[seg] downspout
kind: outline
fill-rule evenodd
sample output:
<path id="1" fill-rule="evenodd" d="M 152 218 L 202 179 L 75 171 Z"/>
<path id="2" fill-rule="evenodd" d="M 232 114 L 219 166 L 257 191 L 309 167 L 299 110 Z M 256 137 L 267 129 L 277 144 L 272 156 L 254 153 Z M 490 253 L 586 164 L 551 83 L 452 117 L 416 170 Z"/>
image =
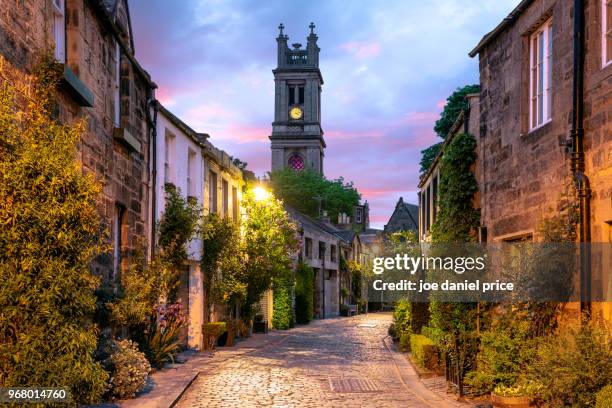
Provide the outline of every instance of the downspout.
<path id="1" fill-rule="evenodd" d="M 147 115 L 151 128 L 151 145 L 152 151 L 151 170 L 152 174 L 151 191 L 151 198 L 152 202 L 151 209 L 151 222 L 150 251 L 151 259 L 155 256 L 156 240 L 155 223 L 156 225 L 156 203 L 157 181 L 157 153 L 156 148 L 157 130 L 156 126 L 157 124 L 158 104 L 154 97 L 153 92 L 151 92 L 148 103 L 149 107 L 147 110 Z M 153 108 L 153 117 L 151 121 L 151 118 L 150 108 Z"/>
<path id="2" fill-rule="evenodd" d="M 574 183 L 579 199 L 579 231 L 580 253 L 580 310 L 589 319 L 591 308 L 591 252 L 590 204 L 591 192 L 589 179 L 585 174 L 584 129 L 584 40 L 585 36 L 584 27 L 584 0 L 574 0 L 573 69 L 573 86 L 571 128 L 570 132 L 571 140 L 571 169 Z"/>

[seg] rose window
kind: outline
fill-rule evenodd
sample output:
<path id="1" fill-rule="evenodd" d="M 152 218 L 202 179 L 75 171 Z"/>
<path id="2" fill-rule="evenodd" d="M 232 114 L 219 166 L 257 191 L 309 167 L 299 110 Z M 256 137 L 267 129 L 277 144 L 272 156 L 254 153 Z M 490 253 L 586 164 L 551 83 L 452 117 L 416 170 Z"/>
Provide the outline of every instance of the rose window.
<path id="1" fill-rule="evenodd" d="M 288 161 L 289 167 L 296 171 L 302 171 L 304 168 L 304 162 L 303 158 L 299 155 L 295 154 L 290 157 Z"/>

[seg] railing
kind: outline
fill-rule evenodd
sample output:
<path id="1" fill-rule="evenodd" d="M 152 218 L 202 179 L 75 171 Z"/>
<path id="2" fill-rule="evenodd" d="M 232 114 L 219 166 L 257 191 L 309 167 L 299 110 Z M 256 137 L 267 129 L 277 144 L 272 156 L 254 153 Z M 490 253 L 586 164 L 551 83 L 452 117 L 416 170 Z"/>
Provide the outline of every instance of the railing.
<path id="1" fill-rule="evenodd" d="M 308 62 L 308 56 L 306 51 L 301 51 L 297 52 L 290 52 L 287 56 L 287 64 L 292 65 L 298 65 L 307 64 Z"/>

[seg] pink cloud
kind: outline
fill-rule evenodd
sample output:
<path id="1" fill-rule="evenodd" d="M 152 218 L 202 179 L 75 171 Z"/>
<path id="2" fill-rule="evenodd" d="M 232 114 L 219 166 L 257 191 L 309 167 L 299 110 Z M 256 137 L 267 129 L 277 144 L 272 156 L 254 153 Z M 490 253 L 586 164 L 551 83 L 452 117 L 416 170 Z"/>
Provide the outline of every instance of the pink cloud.
<path id="1" fill-rule="evenodd" d="M 380 54 L 380 45 L 378 42 L 354 41 L 350 41 L 352 42 L 347 42 L 340 45 L 342 49 L 352 54 L 359 59 L 366 59 L 375 57 Z"/>
<path id="2" fill-rule="evenodd" d="M 338 140 L 339 139 L 349 139 L 353 140 L 356 138 L 379 138 L 384 137 L 384 133 L 381 131 L 352 130 L 342 130 L 336 129 L 326 131 L 324 136 L 326 139 L 331 138 Z"/>

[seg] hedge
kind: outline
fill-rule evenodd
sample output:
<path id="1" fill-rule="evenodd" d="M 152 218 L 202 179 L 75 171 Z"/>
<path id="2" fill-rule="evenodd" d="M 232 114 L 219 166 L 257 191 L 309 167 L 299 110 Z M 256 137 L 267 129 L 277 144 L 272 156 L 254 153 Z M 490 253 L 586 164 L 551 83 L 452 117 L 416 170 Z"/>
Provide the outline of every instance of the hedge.
<path id="1" fill-rule="evenodd" d="M 611 384 L 602 388 L 596 395 L 596 408 L 601 408 L 612 407 L 612 384 Z"/>
<path id="2" fill-rule="evenodd" d="M 300 263 L 296 269 L 295 304 L 295 308 L 296 322 L 300 324 L 308 324 L 313 318 L 313 313 L 314 307 L 313 303 L 314 291 L 314 270 L 306 264 Z"/>
<path id="3" fill-rule="evenodd" d="M 433 370 L 437 369 L 438 365 L 438 348 L 432 340 L 422 335 L 414 334 L 410 336 L 410 348 L 413 356 L 417 363 L 422 367 Z"/>

